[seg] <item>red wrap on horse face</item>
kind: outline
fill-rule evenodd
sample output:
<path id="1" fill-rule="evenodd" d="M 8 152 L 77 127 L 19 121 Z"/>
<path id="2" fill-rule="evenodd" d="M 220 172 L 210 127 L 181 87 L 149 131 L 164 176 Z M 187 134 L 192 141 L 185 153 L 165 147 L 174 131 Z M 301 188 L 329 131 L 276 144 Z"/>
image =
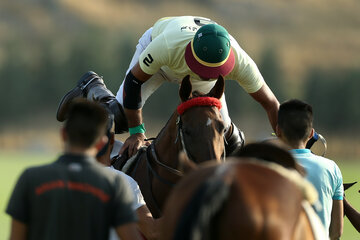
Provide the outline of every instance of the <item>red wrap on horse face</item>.
<path id="1" fill-rule="evenodd" d="M 222 106 L 220 100 L 216 98 L 212 97 L 197 97 L 186 101 L 186 102 L 181 103 L 177 108 L 177 111 L 179 115 L 181 115 L 188 109 L 195 106 L 215 106 L 220 110 Z"/>

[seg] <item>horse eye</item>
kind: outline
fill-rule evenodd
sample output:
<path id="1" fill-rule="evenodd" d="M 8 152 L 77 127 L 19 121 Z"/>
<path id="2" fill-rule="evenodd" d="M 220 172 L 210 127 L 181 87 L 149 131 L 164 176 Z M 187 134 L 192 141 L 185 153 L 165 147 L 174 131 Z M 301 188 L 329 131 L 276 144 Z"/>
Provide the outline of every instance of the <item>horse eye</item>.
<path id="1" fill-rule="evenodd" d="M 221 133 L 225 133 L 226 129 L 224 124 L 221 122 L 219 122 L 218 127 L 218 131 Z"/>

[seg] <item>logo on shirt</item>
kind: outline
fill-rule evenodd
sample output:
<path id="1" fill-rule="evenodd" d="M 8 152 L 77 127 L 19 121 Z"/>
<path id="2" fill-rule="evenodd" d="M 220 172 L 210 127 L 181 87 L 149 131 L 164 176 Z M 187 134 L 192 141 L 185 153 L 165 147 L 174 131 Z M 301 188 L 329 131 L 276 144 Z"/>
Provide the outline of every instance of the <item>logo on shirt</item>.
<path id="1" fill-rule="evenodd" d="M 189 26 L 183 26 L 182 28 L 181 26 L 181 30 L 180 28 L 181 32 L 184 30 L 188 30 L 196 32 L 198 29 L 197 27 Z"/>
<path id="2" fill-rule="evenodd" d="M 80 164 L 76 163 L 72 163 L 68 165 L 68 167 L 70 171 L 79 172 L 82 170 L 82 166 Z"/>
<path id="3" fill-rule="evenodd" d="M 146 66 L 150 67 L 149 66 L 153 61 L 153 59 L 151 55 L 149 54 L 148 53 L 147 57 L 144 58 L 143 62 Z"/>
<path id="4" fill-rule="evenodd" d="M 35 191 L 36 195 L 41 195 L 44 193 L 52 190 L 67 189 L 71 191 L 84 192 L 82 193 L 90 194 L 98 198 L 103 202 L 105 203 L 109 201 L 110 197 L 108 194 L 107 194 L 101 189 L 95 186 L 93 186 L 87 183 L 77 182 L 59 180 L 55 180 L 55 181 L 46 182 L 37 187 L 36 187 Z"/>

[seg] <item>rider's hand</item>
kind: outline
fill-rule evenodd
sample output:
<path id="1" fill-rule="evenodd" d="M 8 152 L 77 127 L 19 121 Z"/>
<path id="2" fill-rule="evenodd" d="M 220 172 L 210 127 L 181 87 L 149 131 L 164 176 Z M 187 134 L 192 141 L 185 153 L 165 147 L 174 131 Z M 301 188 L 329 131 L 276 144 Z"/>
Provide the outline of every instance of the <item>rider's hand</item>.
<path id="1" fill-rule="evenodd" d="M 119 154 L 122 155 L 127 148 L 128 150 L 129 157 L 135 155 L 140 148 L 141 146 L 148 145 L 146 146 L 150 145 L 150 143 L 149 141 L 145 141 L 146 137 L 145 134 L 141 133 L 137 133 L 128 137 L 120 150 Z"/>

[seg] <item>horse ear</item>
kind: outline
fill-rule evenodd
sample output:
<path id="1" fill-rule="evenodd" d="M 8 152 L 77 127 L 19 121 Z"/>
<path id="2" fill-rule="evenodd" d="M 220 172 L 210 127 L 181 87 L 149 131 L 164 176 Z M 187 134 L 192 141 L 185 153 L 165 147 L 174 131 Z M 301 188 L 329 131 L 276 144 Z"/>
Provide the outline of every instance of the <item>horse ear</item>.
<path id="1" fill-rule="evenodd" d="M 179 95 L 182 101 L 183 102 L 187 101 L 190 97 L 192 90 L 192 86 L 190 80 L 190 75 L 188 75 L 183 78 L 179 92 Z"/>
<path id="2" fill-rule="evenodd" d="M 225 88 L 225 84 L 223 76 L 220 75 L 215 85 L 210 91 L 208 94 L 208 96 L 218 98 L 216 99 L 220 99 L 224 92 Z"/>

